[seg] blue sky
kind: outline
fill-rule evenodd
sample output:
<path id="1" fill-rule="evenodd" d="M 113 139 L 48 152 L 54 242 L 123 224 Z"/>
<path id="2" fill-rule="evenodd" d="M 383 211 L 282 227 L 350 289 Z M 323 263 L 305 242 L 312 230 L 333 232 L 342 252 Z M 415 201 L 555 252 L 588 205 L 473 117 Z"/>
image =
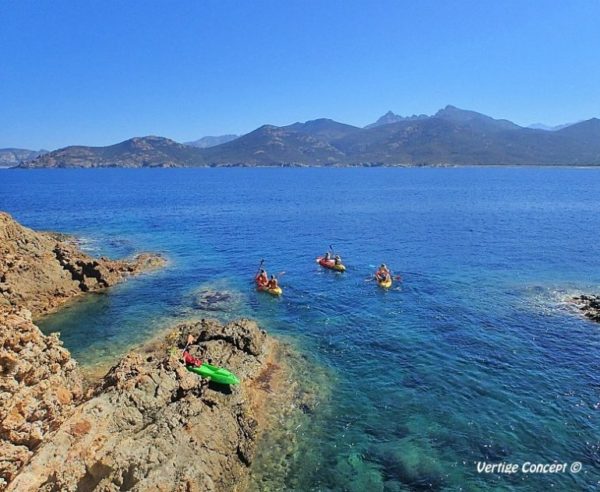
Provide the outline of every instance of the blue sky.
<path id="1" fill-rule="evenodd" d="M 286 124 L 324 116 L 361 126 L 371 122 L 389 109 L 401 114 L 432 113 L 447 103 L 525 124 L 540 122 L 555 124 L 600 116 L 600 2 L 596 1 L 364 1 L 261 1 L 47 0 L 3 0 L 0 4 L 0 147 L 55 148 L 72 144 L 107 145 L 135 136 L 154 134 L 184 141 L 207 135 L 247 132 L 265 123 Z"/>

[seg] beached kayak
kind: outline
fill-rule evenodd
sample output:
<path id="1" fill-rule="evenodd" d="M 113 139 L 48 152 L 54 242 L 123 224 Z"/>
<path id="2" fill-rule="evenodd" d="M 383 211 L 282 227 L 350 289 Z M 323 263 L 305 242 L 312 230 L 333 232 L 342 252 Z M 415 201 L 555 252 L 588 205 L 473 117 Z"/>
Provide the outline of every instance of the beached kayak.
<path id="1" fill-rule="evenodd" d="M 392 285 L 392 280 L 390 277 L 389 279 L 381 281 L 379 280 L 377 280 L 379 286 L 386 289 L 391 287 Z"/>
<path id="2" fill-rule="evenodd" d="M 263 286 L 261 286 L 257 284 L 257 290 L 261 292 L 265 292 L 270 294 L 274 296 L 278 296 L 282 295 L 282 291 L 281 287 L 273 288 L 267 288 Z"/>
<path id="3" fill-rule="evenodd" d="M 200 366 L 186 366 L 187 370 L 195 373 L 205 378 L 209 378 L 211 381 L 222 384 L 231 385 L 239 384 L 239 379 L 232 373 L 228 370 L 211 365 L 207 363 L 204 363 Z"/>
<path id="4" fill-rule="evenodd" d="M 347 269 L 346 268 L 343 264 L 336 265 L 334 260 L 333 259 L 327 260 L 326 259 L 322 257 L 318 257 L 316 260 L 318 264 L 319 264 L 325 268 L 331 269 L 337 271 L 343 272 Z"/>

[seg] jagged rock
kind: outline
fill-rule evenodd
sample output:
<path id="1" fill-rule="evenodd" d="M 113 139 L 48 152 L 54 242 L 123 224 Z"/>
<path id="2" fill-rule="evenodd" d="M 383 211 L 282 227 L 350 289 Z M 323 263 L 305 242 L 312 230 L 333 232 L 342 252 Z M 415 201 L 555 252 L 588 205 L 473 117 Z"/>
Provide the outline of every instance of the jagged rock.
<path id="1" fill-rule="evenodd" d="M 57 428 L 73 410 L 82 397 L 82 381 L 75 364 L 56 336 L 44 336 L 31 320 L 31 314 L 26 310 L 0 310 L 0 457 L 0 479 L 9 482 L 51 431 Z"/>
<path id="2" fill-rule="evenodd" d="M 9 486 L 9 491 L 58 490 L 65 491 L 88 490 L 232 490 L 252 462 L 258 433 L 257 406 L 268 404 L 268 393 L 252 384 L 261 376 L 267 355 L 274 343 L 254 322 L 242 320 L 224 325 L 212 320 L 180 324 L 165 338 L 151 343 L 137 352 L 129 354 L 113 367 L 98 386 L 92 398 L 78 407 L 49 440 L 45 442 Z M 207 359 L 214 359 L 240 376 L 243 384 L 233 388 L 213 386 L 184 368 L 180 360 L 180 354 L 190 333 L 198 339 L 191 350 Z"/>
<path id="3" fill-rule="evenodd" d="M 95 259 L 80 251 L 72 239 L 62 234 L 36 232 L 20 225 L 8 214 L 0 212 L 0 307 L 27 307 L 36 316 L 53 311 L 69 299 L 82 293 L 106 288 L 122 280 L 127 276 L 164 265 L 165 260 L 157 255 L 146 253 L 140 255 L 131 260 L 112 260 L 105 258 Z"/>
<path id="4" fill-rule="evenodd" d="M 270 402 L 274 395 L 288 406 L 295 400 L 294 386 L 277 382 L 288 381 L 286 365 L 278 359 L 281 347 L 252 321 L 243 319 L 224 325 L 212 320 L 183 323 L 169 334 L 124 357 L 95 387 L 83 393 L 82 380 L 76 363 L 61 345 L 58 336 L 44 336 L 32 321 L 32 317 L 51 311 L 73 296 L 112 285 L 130 274 L 163 265 L 164 259 L 149 254 L 141 255 L 132 261 L 115 261 L 104 258 L 94 259 L 84 254 L 66 236 L 32 231 L 19 225 L 8 214 L 0 213 L 0 491 L 106 491 L 129 490 L 198 491 L 231 490 L 240 486 L 248 476 L 248 466 L 252 463 L 260 426 L 273 411 Z M 196 356 L 232 370 L 243 381 L 239 387 L 219 387 L 186 370 L 179 358 L 190 333 L 197 342 L 188 349 Z"/>
<path id="5" fill-rule="evenodd" d="M 583 295 L 572 297 L 572 300 L 581 312 L 588 318 L 596 322 L 600 322 L 600 295 Z"/>

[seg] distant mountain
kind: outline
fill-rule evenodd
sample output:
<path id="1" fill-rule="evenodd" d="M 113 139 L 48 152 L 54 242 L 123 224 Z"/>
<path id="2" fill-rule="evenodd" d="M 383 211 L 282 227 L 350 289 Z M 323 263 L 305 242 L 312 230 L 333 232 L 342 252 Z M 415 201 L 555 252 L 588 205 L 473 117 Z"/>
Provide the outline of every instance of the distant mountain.
<path id="1" fill-rule="evenodd" d="M 546 125 L 543 123 L 533 123 L 526 128 L 532 128 L 535 130 L 545 130 L 550 132 L 554 132 L 558 130 L 561 130 L 570 126 L 576 125 L 577 123 L 581 123 L 581 121 L 577 121 L 574 123 L 564 123 L 561 125 L 556 125 L 552 126 L 550 125 Z"/>
<path id="2" fill-rule="evenodd" d="M 22 162 L 31 160 L 47 152 L 48 151 L 42 150 L 36 151 L 24 149 L 10 148 L 6 148 L 4 149 L 0 149 L 0 167 L 11 167 L 16 166 Z"/>
<path id="3" fill-rule="evenodd" d="M 183 167 L 204 165 L 201 150 L 193 147 L 184 145 L 163 137 L 149 136 L 133 138 L 117 144 L 105 147 L 71 146 L 48 153 L 28 162 L 23 163 L 18 167 L 27 168 L 35 168 L 50 167 L 54 168 L 75 167 L 125 167 L 129 168 L 146 167 Z"/>
<path id="4" fill-rule="evenodd" d="M 239 137 L 238 135 L 230 134 L 225 135 L 215 136 L 206 136 L 194 141 L 188 142 L 183 143 L 187 145 L 199 148 L 207 148 L 222 144 L 233 140 Z"/>
<path id="5" fill-rule="evenodd" d="M 510 121 L 503 119 L 495 119 L 486 115 L 473 111 L 460 109 L 451 105 L 449 105 L 438 111 L 433 117 L 465 125 L 469 125 L 481 130 L 485 129 L 490 130 L 510 130 L 522 128 Z"/>
<path id="6" fill-rule="evenodd" d="M 366 126 L 365 128 L 371 128 L 383 125 L 405 121 L 417 120 L 429 118 L 429 116 L 424 114 L 408 116 L 404 117 L 396 114 L 389 110 L 387 113 L 380 117 L 377 121 Z"/>
<path id="7" fill-rule="evenodd" d="M 535 123 L 530 125 L 527 128 L 543 130 L 550 131 L 556 131 L 573 125 L 577 123 L 569 123 L 552 126 L 547 125 L 542 123 Z"/>
<path id="8" fill-rule="evenodd" d="M 298 166 L 333 165 L 343 162 L 345 155 L 328 142 L 329 135 L 346 135 L 360 129 L 328 120 L 317 120 L 314 122 L 298 123 L 285 127 L 278 127 L 270 125 L 265 125 L 233 141 L 218 146 L 203 150 L 205 160 L 212 166 L 234 166 L 238 165 L 249 166 Z"/>
<path id="9" fill-rule="evenodd" d="M 108 147 L 70 147 L 51 152 L 19 167 L 176 167 L 201 166 L 359 166 L 482 165 L 600 165 L 600 120 L 595 118 L 554 131 L 524 128 L 504 119 L 495 119 L 477 112 L 447 106 L 432 116 L 403 118 L 399 121 L 363 128 L 359 128 L 327 119 L 319 119 L 280 127 L 267 124 L 237 139 L 218 145 L 202 149 L 184 145 L 159 137 L 136 138 Z"/>

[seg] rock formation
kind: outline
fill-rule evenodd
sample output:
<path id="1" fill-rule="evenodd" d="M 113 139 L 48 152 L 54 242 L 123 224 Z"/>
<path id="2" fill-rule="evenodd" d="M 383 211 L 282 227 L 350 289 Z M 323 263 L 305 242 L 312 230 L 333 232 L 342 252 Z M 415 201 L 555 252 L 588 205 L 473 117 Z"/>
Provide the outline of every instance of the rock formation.
<path id="1" fill-rule="evenodd" d="M 70 238 L 56 234 L 35 232 L 16 223 L 8 214 L 0 213 L 0 491 L 113 491 L 124 490 L 203 491 L 240 489 L 246 486 L 260 430 L 282 419 L 283 411 L 304 413 L 314 400 L 291 382 L 289 366 L 283 362 L 284 346 L 268 336 L 254 322 L 243 319 L 223 325 L 216 321 L 185 322 L 123 358 L 98 382 L 87 381 L 88 391 L 76 363 L 56 336 L 44 336 L 32 321 L 32 315 L 46 314 L 74 296 L 111 286 L 126 276 L 164 263 L 163 258 L 143 254 L 132 261 L 95 259 L 81 252 Z M 187 370 L 181 361 L 181 352 L 190 334 L 198 341 L 189 349 L 194 356 L 231 370 L 241 379 L 241 385 L 231 387 L 214 384 Z"/>
<path id="2" fill-rule="evenodd" d="M 234 489 L 245 477 L 244 471 L 253 459 L 261 408 L 269 404 L 269 390 L 252 382 L 264 380 L 266 371 L 273 371 L 274 342 L 253 321 L 241 320 L 225 325 L 205 320 L 180 325 L 165 338 L 127 356 L 112 368 L 96 389 L 93 397 L 78 407 L 49 440 L 42 446 L 9 487 L 9 491 L 148 490 L 205 491 Z M 187 371 L 180 361 L 180 354 L 189 333 L 198 338 L 198 344 L 193 346 L 194 356 L 228 367 L 240 377 L 242 385 L 233 387 L 214 385 Z"/>
<path id="3" fill-rule="evenodd" d="M 34 451 L 50 432 L 56 429 L 71 412 L 82 397 L 82 380 L 75 363 L 68 351 L 64 349 L 56 336 L 44 336 L 31 320 L 31 313 L 24 309 L 0 310 L 0 491 L 3 483 L 10 482 L 22 465 L 29 460 Z"/>
<path id="4" fill-rule="evenodd" d="M 121 281 L 126 276 L 162 266 L 165 260 L 159 256 L 151 254 L 142 254 L 131 260 L 110 260 L 106 258 L 95 259 L 80 251 L 73 239 L 61 234 L 36 232 L 19 224 L 8 214 L 0 212 L 0 308 L 25 307 L 31 311 L 35 317 L 52 311 L 68 300 L 84 292 L 100 290 Z"/>
<path id="5" fill-rule="evenodd" d="M 572 300 L 581 312 L 588 318 L 596 322 L 600 322 L 600 295 L 580 295 L 572 298 Z"/>

